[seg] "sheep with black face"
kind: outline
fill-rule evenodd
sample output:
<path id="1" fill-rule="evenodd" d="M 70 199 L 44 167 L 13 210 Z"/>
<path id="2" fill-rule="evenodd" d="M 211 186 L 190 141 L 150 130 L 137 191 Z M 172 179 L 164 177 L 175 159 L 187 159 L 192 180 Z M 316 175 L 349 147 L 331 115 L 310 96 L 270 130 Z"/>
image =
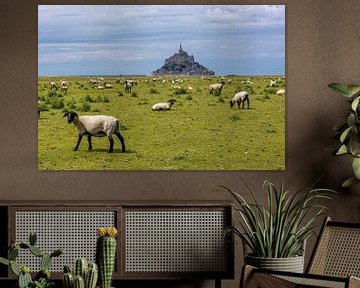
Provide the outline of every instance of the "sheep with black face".
<path id="1" fill-rule="evenodd" d="M 70 111 L 64 114 L 64 117 L 67 117 L 68 124 L 73 123 L 77 127 L 79 135 L 77 143 L 74 149 L 74 151 L 78 150 L 81 141 L 83 136 L 87 135 L 89 147 L 88 148 L 90 151 L 92 148 L 91 137 L 102 137 L 107 136 L 110 144 L 108 152 L 111 153 L 113 152 L 113 147 L 114 141 L 111 134 L 115 134 L 119 138 L 122 148 L 122 152 L 125 153 L 125 144 L 123 136 L 120 133 L 120 127 L 119 120 L 113 116 L 101 115 L 87 115 L 79 116 L 76 112 Z"/>
<path id="2" fill-rule="evenodd" d="M 249 110 L 249 105 L 250 101 L 249 100 L 249 96 L 248 92 L 244 91 L 243 91 L 236 93 L 232 100 L 230 100 L 230 106 L 232 108 L 236 102 L 238 106 L 239 109 L 241 104 L 242 104 L 242 110 L 244 107 L 245 100 L 247 103 L 247 107 Z"/>

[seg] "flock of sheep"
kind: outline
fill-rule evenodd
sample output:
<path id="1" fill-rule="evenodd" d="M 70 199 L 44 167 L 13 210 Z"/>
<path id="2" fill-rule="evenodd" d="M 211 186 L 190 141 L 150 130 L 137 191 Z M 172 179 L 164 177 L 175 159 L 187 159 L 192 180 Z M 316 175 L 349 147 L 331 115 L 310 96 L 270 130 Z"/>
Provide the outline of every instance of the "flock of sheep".
<path id="1" fill-rule="evenodd" d="M 102 137 L 107 136 L 109 141 L 109 153 L 113 152 L 114 141 L 111 135 L 115 134 L 121 143 L 121 149 L 123 153 L 126 151 L 124 139 L 120 131 L 120 124 L 118 119 L 112 116 L 104 115 L 86 115 L 79 116 L 75 111 L 69 111 L 64 114 L 69 124 L 73 123 L 76 127 L 78 131 L 78 140 L 74 149 L 74 151 L 78 150 L 80 144 L 83 136 L 87 136 L 88 142 L 88 150 L 92 149 L 91 137 Z M 250 107 L 250 97 L 248 91 L 238 91 L 230 101 L 230 108 L 237 104 L 239 109 L 244 107 L 246 102 L 248 110 Z M 112 89 L 113 85 L 105 81 L 103 77 L 91 78 L 88 81 L 92 88 L 99 90 L 108 89 Z M 225 79 L 223 76 L 218 83 L 210 84 L 209 87 L 209 94 L 217 93 L 221 95 L 225 83 L 231 84 L 233 79 Z M 177 100 L 174 99 L 170 99 L 166 102 L 153 104 L 151 108 L 152 111 L 166 111 L 170 110 Z M 49 82 L 49 90 L 55 90 L 59 89 L 62 93 L 67 94 L 68 92 L 69 85 L 66 80 L 62 79 L 58 84 L 54 81 Z M 117 78 L 115 83 L 122 83 L 124 88 L 125 93 L 131 94 L 133 87 L 137 85 L 138 81 L 130 79 L 126 79 Z M 277 87 L 278 81 L 285 81 L 284 77 L 272 79 L 271 78 L 268 87 L 272 88 Z M 170 80 L 159 78 L 146 79 L 145 82 L 160 82 L 164 84 Z M 174 79 L 170 81 L 172 84 L 181 84 L 185 81 L 181 79 Z M 254 83 L 250 76 L 248 79 L 240 83 L 250 85 Z M 285 95 L 285 89 L 280 89 L 275 93 L 278 95 Z M 207 80 L 211 81 L 211 78 L 203 76 L 201 80 Z M 172 89 L 180 89 L 182 86 L 174 85 Z M 188 92 L 191 93 L 193 87 L 188 85 Z"/>

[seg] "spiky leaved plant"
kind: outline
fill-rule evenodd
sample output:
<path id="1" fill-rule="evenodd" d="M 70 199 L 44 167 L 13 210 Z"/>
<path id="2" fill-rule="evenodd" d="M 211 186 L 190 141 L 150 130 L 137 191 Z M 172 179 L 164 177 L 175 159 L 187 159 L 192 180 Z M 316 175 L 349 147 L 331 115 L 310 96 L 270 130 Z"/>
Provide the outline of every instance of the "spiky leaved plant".
<path id="1" fill-rule="evenodd" d="M 251 197 L 251 202 L 247 201 L 241 195 L 226 187 L 220 186 L 232 195 L 236 202 L 233 207 L 240 215 L 239 227 L 230 227 L 226 229 L 226 233 L 232 232 L 241 238 L 244 244 L 248 246 L 252 252 L 252 256 L 268 258 L 287 258 L 301 255 L 303 251 L 303 246 L 306 239 L 314 232 L 316 219 L 325 212 L 326 207 L 318 204 L 318 200 L 327 199 L 332 199 L 331 195 L 336 191 L 324 189 L 305 188 L 295 193 L 290 193 L 290 191 L 285 191 L 282 183 L 280 189 L 276 188 L 274 184 L 266 180 L 263 184 L 267 194 L 267 205 L 263 207 L 256 199 L 253 193 L 246 183 L 241 179 L 245 187 L 246 193 Z"/>
<path id="2" fill-rule="evenodd" d="M 110 288 L 111 286 L 112 276 L 114 269 L 116 254 L 116 248 L 117 244 L 116 243 L 117 229 L 114 227 L 102 227 L 97 229 L 97 234 L 98 236 L 96 250 L 96 259 L 99 271 L 99 284 L 100 288 Z"/>

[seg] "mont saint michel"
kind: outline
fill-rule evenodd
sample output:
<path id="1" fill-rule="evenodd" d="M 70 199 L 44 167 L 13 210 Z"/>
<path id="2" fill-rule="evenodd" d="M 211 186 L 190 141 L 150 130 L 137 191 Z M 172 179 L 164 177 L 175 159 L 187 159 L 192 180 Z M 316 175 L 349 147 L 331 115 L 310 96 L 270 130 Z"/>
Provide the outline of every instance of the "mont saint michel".
<path id="1" fill-rule="evenodd" d="M 184 51 L 181 44 L 180 45 L 178 52 L 166 59 L 164 65 L 160 68 L 151 73 L 156 76 L 171 75 L 215 75 L 215 72 L 211 70 L 196 62 L 193 55 L 188 55 L 187 51 Z"/>

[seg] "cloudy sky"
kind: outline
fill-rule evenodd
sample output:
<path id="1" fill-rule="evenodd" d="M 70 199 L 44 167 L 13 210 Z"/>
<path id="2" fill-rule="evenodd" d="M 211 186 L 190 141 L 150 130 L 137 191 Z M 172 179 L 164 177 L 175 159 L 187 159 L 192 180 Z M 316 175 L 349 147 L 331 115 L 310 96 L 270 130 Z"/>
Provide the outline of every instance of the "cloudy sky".
<path id="1" fill-rule="evenodd" d="M 169 5 L 38 5 L 38 75 L 104 75 L 137 74 L 148 75 L 163 65 L 165 59 L 177 52 L 181 41 L 184 50 L 195 57 L 195 61 L 215 71 L 217 75 L 237 74 L 246 75 L 285 74 L 285 5 L 213 5 L 189 6 Z"/>

